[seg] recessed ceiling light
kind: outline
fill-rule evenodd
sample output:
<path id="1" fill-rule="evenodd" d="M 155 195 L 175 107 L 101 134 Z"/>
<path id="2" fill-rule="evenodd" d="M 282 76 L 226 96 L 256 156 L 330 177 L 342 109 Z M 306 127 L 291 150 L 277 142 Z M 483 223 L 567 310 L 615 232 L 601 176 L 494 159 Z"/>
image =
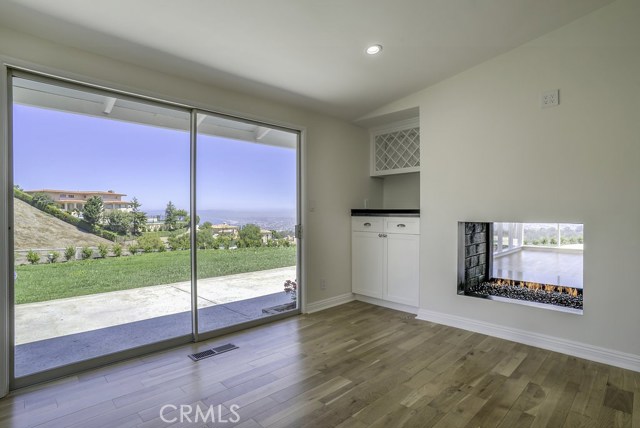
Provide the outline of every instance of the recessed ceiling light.
<path id="1" fill-rule="evenodd" d="M 366 53 L 370 55 L 375 55 L 381 52 L 382 48 L 382 46 L 378 44 L 377 44 L 369 46 L 366 50 Z"/>

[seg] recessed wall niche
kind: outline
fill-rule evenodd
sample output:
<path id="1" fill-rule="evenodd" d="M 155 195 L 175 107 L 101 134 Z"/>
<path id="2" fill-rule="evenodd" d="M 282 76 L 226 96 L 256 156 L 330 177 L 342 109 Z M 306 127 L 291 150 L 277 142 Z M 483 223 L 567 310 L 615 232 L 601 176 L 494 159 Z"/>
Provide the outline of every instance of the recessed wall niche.
<path id="1" fill-rule="evenodd" d="M 516 303 L 578 314 L 583 314 L 583 297 L 584 293 L 583 274 L 584 224 L 569 223 L 468 222 L 467 222 L 459 222 L 458 231 L 458 294 L 504 302 Z"/>

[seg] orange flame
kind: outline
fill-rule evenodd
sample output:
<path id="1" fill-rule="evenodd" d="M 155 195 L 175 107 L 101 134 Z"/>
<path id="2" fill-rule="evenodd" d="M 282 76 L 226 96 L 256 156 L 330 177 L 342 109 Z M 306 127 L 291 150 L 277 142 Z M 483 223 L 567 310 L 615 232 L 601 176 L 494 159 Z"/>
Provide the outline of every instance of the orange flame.
<path id="1" fill-rule="evenodd" d="M 492 279 L 492 286 L 515 286 L 527 288 L 531 290 L 543 290 L 548 293 L 556 292 L 563 294 L 567 294 L 576 298 L 579 294 L 578 289 L 572 287 L 564 286 L 559 286 L 544 284 L 533 282 L 518 281 L 509 279 L 494 278 L 496 279 Z"/>

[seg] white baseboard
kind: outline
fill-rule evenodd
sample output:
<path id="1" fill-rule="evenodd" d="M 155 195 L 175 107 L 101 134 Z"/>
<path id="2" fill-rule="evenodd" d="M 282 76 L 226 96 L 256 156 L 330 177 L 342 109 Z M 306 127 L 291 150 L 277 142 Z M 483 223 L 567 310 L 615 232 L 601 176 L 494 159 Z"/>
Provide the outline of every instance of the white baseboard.
<path id="1" fill-rule="evenodd" d="M 304 313 L 311 313 L 316 312 L 336 306 L 355 300 L 353 293 L 347 293 L 329 298 L 320 301 L 309 303 L 305 306 Z"/>
<path id="2" fill-rule="evenodd" d="M 557 352 L 634 371 L 640 372 L 640 356 L 612 350 L 582 343 L 512 328 L 476 320 L 423 309 L 419 309 L 417 319 L 446 325 L 496 337 Z"/>
<path id="3" fill-rule="evenodd" d="M 355 294 L 355 300 L 363 301 L 363 302 L 385 307 L 388 308 L 414 314 L 418 314 L 418 307 L 415 307 L 403 304 L 388 301 L 358 294 Z"/>

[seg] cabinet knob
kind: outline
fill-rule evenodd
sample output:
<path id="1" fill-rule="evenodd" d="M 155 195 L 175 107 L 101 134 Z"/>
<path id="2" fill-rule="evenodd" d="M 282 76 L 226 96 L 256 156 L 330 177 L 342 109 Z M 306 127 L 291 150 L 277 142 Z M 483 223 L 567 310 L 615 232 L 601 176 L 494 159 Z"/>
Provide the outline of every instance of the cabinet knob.
<path id="1" fill-rule="evenodd" d="M 404 224 L 397 224 L 397 227 L 400 228 L 404 228 L 407 226 Z"/>
<path id="2" fill-rule="evenodd" d="M 370 227 L 371 225 L 371 223 L 367 222 L 365 223 L 364 224 L 365 227 Z"/>
<path id="3" fill-rule="evenodd" d="M 378 235 L 381 239 L 384 235 L 382 233 L 379 233 Z"/>

